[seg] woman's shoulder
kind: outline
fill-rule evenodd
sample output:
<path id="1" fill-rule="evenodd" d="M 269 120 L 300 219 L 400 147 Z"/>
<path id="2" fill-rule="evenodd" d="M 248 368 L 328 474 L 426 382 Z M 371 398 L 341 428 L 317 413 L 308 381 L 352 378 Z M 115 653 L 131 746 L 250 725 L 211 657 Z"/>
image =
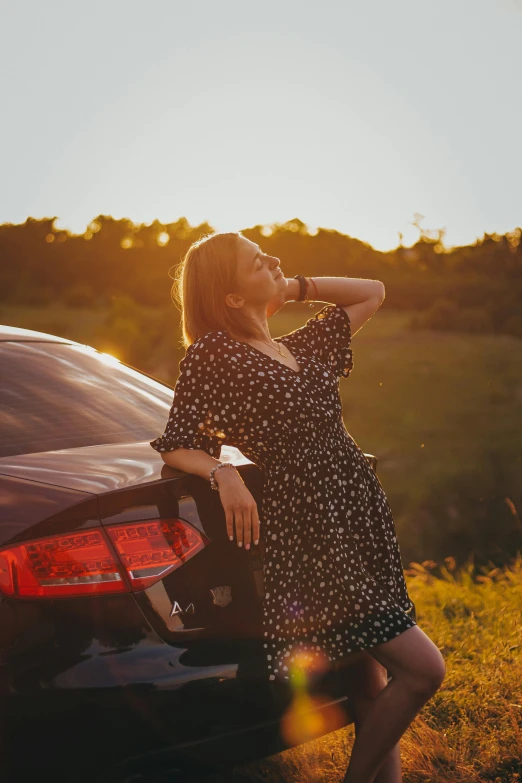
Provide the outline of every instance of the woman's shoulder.
<path id="1" fill-rule="evenodd" d="M 221 335 L 221 331 L 217 330 L 211 330 L 200 336 L 192 343 L 186 349 L 187 354 L 192 353 L 199 350 L 204 352 L 214 348 L 219 348 L 223 342 Z"/>
<path id="2" fill-rule="evenodd" d="M 237 342 L 231 338 L 227 331 L 223 329 L 213 329 L 198 337 L 186 350 L 187 354 L 215 352 L 221 353 L 226 349 L 232 350 L 237 347 Z"/>
<path id="3" fill-rule="evenodd" d="M 185 355 L 182 361 L 183 366 L 196 362 L 200 362 L 204 364 L 223 363 L 232 356 L 234 347 L 233 343 L 228 336 L 227 331 L 214 329 L 203 334 L 187 347 Z"/>
<path id="4" fill-rule="evenodd" d="M 184 356 L 179 363 L 180 377 L 187 379 L 191 384 L 202 383 L 213 385 L 217 383 L 224 385 L 240 382 L 241 359 L 237 352 L 237 348 L 228 336 L 227 332 L 220 330 L 213 330 L 202 335 L 189 345 Z M 204 386 L 207 391 L 208 386 Z"/>

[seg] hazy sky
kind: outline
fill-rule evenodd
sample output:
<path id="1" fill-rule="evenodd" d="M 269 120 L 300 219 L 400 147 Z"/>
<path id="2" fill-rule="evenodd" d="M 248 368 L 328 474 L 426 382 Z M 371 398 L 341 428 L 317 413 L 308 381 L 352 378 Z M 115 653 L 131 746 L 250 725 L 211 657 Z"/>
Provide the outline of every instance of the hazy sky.
<path id="1" fill-rule="evenodd" d="M 0 222 L 24 222 L 27 217 L 59 217 L 58 226 L 80 233 L 95 215 L 106 214 L 148 223 L 156 218 L 169 223 L 185 215 L 193 225 L 206 220 L 218 230 L 234 230 L 299 218 L 311 227 L 331 227 L 386 249 L 397 246 L 399 230 L 410 245 L 419 234 L 411 225 L 415 212 L 423 214 L 425 228 L 447 228 L 446 245 L 471 243 L 485 231 L 501 233 L 522 225 L 522 0 L 257 0 L 93 0 L 0 0 L 0 72 L 2 100 L 0 174 Z"/>

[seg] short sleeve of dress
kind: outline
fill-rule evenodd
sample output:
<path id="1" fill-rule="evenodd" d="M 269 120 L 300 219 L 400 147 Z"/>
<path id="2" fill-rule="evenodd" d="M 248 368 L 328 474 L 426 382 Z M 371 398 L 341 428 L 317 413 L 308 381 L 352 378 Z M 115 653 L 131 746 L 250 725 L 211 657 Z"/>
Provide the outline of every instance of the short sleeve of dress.
<path id="1" fill-rule="evenodd" d="M 211 332 L 201 337 L 188 347 L 185 355 L 179 363 L 180 372 L 174 390 L 174 396 L 167 423 L 163 434 L 149 443 L 158 452 L 172 451 L 178 448 L 201 449 L 219 460 L 222 445 L 232 438 L 240 424 L 242 402 L 239 385 L 234 377 L 234 365 L 228 359 L 217 334 Z"/>
<path id="2" fill-rule="evenodd" d="M 307 321 L 305 325 L 279 338 L 292 350 L 292 345 L 301 348 L 311 354 L 322 363 L 338 377 L 348 377 L 353 367 L 353 356 L 351 346 L 352 339 L 350 318 L 347 312 L 342 306 L 334 304 L 327 304 Z"/>

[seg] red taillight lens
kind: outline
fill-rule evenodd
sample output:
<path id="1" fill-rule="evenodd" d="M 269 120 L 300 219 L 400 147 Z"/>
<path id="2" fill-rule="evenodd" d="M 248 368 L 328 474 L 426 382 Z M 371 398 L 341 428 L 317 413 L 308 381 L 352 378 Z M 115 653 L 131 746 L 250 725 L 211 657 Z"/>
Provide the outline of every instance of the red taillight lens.
<path id="1" fill-rule="evenodd" d="M 20 597 L 83 595 L 91 593 L 124 592 L 127 588 L 122 581 L 121 570 L 100 530 L 64 536 L 57 536 L 25 543 L 0 552 L 0 586 L 4 593 Z"/>
<path id="2" fill-rule="evenodd" d="M 204 547 L 209 540 L 181 519 L 166 519 L 116 525 L 107 528 L 51 537 L 23 543 L 17 546 L 0 550 L 0 593 L 19 598 L 59 597 L 126 592 L 147 587 L 184 563 Z"/>
<path id="3" fill-rule="evenodd" d="M 147 521 L 131 525 L 120 525 L 108 527 L 107 531 L 129 578 L 132 588 L 142 589 L 161 579 L 168 573 L 181 565 L 193 556 L 205 546 L 205 542 L 199 532 L 182 521 L 183 520 L 163 520 Z"/>

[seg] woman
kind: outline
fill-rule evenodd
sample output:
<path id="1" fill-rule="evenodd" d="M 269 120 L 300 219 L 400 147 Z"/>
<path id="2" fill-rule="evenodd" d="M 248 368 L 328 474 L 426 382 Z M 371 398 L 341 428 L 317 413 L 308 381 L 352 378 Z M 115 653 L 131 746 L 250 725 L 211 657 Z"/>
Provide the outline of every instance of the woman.
<path id="1" fill-rule="evenodd" d="M 392 515 L 380 482 L 363 453 L 344 426 L 338 385 L 353 369 L 351 338 L 381 305 L 385 292 L 381 281 L 330 277 L 285 279 L 278 259 L 262 252 L 258 245 L 235 232 L 207 236 L 192 245 L 183 260 L 173 291 L 181 306 L 186 356 L 182 359 L 173 403 L 164 434 L 150 443 L 168 465 L 208 478 L 221 495 L 229 537 L 247 548 L 263 534 L 265 549 L 264 647 L 269 678 L 291 680 L 297 666 L 323 667 L 350 659 L 358 697 L 355 709 L 356 738 L 344 783 L 396 783 L 401 780 L 399 739 L 425 703 L 440 686 L 446 669 L 440 652 L 408 613 L 413 605 L 407 592 Z M 266 319 L 290 300 L 301 300 L 308 299 L 346 303 L 325 305 L 305 325 L 282 337 L 272 338 Z M 260 510 L 235 467 L 219 460 L 223 442 L 236 447 L 264 471 L 265 483 Z"/>

